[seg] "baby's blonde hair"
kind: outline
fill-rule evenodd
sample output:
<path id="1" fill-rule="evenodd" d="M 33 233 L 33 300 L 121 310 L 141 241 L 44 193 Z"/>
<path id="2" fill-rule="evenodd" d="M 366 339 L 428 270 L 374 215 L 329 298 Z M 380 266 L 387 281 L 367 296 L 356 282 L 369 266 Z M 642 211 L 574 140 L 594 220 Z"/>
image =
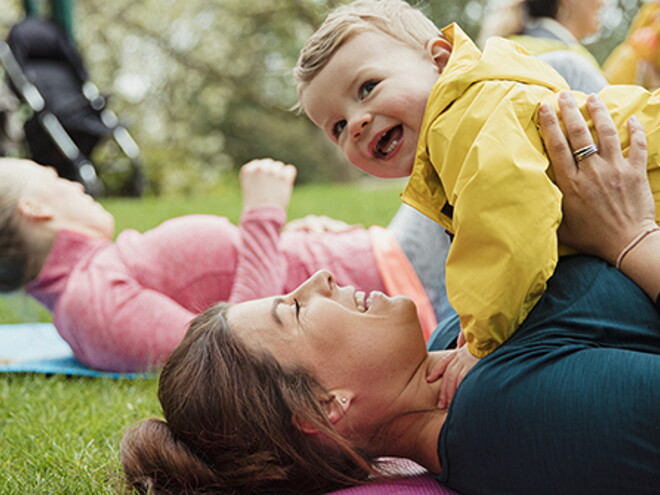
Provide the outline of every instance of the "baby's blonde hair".
<path id="1" fill-rule="evenodd" d="M 294 72 L 299 97 L 305 87 L 325 66 L 341 45 L 357 34 L 370 30 L 378 30 L 414 48 L 424 49 L 428 40 L 441 35 L 440 31 L 429 18 L 424 15 L 421 11 L 402 0 L 359 0 L 332 10 L 323 23 L 307 41 L 301 51 Z"/>

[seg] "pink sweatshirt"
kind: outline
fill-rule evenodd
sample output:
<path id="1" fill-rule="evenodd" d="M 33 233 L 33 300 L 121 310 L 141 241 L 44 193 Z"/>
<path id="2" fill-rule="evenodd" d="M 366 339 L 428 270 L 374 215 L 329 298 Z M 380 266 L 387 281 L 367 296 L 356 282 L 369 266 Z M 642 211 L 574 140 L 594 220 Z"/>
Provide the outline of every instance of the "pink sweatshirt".
<path id="1" fill-rule="evenodd" d="M 238 302 L 290 292 L 320 268 L 330 269 L 340 285 L 352 285 L 364 291 L 385 290 L 374 256 L 370 231 L 362 229 L 336 234 L 319 234 L 304 232 L 279 233 L 286 219 L 284 211 L 276 208 L 255 208 L 244 214 L 238 228 L 224 217 L 197 215 L 172 219 L 145 233 L 129 230 L 122 232 L 115 242 L 90 238 L 70 231 L 59 231 L 47 260 L 38 277 L 28 285 L 27 292 L 53 312 L 54 324 L 79 361 L 92 368 L 116 371 L 139 371 L 152 369 L 162 363 L 182 338 L 192 318 L 218 301 Z"/>

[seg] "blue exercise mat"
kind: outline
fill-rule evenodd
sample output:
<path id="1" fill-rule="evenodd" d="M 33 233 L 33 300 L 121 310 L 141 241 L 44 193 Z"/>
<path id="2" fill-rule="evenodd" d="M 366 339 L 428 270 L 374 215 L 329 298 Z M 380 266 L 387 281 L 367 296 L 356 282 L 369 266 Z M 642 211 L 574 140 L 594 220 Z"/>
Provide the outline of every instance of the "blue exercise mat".
<path id="1" fill-rule="evenodd" d="M 94 370 L 86 367 L 75 359 L 72 351 L 68 344 L 61 338 L 52 324 L 48 323 L 33 323 L 27 324 L 0 325 L 0 372 L 30 372 L 48 374 L 78 375 L 83 376 L 113 378 L 132 378 L 154 376 L 154 374 L 105 372 Z"/>

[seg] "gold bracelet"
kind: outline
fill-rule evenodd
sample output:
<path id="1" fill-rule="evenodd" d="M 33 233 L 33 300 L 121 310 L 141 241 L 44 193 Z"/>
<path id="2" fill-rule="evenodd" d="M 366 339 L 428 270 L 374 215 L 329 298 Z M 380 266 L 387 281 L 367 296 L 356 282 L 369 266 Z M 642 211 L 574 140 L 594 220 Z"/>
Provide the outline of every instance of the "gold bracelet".
<path id="1" fill-rule="evenodd" d="M 617 269 L 620 269 L 622 261 L 627 254 L 645 238 L 649 235 L 655 232 L 660 231 L 660 227 L 655 226 L 642 232 L 637 236 L 625 247 L 622 250 L 618 256 L 615 265 Z"/>

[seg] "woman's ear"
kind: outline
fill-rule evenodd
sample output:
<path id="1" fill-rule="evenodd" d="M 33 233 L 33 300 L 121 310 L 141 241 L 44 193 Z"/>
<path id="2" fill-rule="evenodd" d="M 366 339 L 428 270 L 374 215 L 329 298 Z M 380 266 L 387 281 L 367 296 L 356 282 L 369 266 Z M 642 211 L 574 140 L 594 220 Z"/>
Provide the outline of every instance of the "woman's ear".
<path id="1" fill-rule="evenodd" d="M 51 209 L 44 205 L 29 198 L 20 198 L 17 202 L 16 207 L 18 215 L 25 220 L 31 222 L 40 222 L 52 220 L 54 215 Z"/>
<path id="2" fill-rule="evenodd" d="M 443 71 L 446 64 L 449 59 L 452 49 L 451 43 L 444 38 L 438 36 L 429 40 L 426 45 L 426 51 L 438 69 L 439 74 Z"/>
<path id="3" fill-rule="evenodd" d="M 346 390 L 334 390 L 329 393 L 333 399 L 329 400 L 323 400 L 322 404 L 324 408 L 327 419 L 334 425 L 338 423 L 346 414 L 354 398 L 354 394 Z M 315 434 L 319 433 L 315 427 L 302 418 L 294 415 L 293 422 L 295 427 L 301 431 L 308 434 Z"/>

